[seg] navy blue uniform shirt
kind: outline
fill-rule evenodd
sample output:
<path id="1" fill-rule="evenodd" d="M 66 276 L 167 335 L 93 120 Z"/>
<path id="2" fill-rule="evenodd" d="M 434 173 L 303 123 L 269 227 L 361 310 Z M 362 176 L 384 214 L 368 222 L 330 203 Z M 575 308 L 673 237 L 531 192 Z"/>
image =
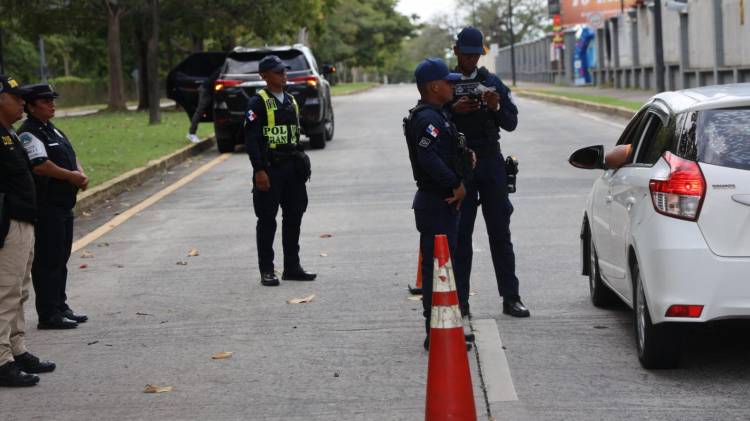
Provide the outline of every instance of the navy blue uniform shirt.
<path id="1" fill-rule="evenodd" d="M 268 154 L 268 146 L 266 140 L 263 135 L 263 127 L 267 125 L 267 114 L 264 102 L 260 96 L 256 94 L 249 99 L 246 114 L 243 124 L 246 150 L 248 154 L 255 172 L 266 169 L 269 165 Z M 297 125 L 296 114 L 296 110 L 289 94 L 284 91 L 284 100 L 282 104 L 273 94 L 269 93 L 269 97 L 276 102 L 278 110 L 283 112 L 276 112 L 276 125 L 291 124 Z M 298 144 L 299 140 L 297 137 L 295 143 Z M 292 120 L 292 115 L 296 116 Z"/>

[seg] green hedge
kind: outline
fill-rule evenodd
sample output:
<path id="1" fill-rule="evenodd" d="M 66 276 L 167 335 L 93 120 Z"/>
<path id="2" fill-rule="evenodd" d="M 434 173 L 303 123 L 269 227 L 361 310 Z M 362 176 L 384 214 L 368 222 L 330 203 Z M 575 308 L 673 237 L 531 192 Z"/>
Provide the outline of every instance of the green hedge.
<path id="1" fill-rule="evenodd" d="M 49 80 L 56 92 L 60 94 L 57 103 L 59 107 L 69 107 L 107 103 L 108 97 L 108 84 L 107 80 L 101 79 L 91 79 L 75 77 L 60 77 Z M 137 99 L 134 86 L 131 80 L 126 79 L 125 95 L 128 100 L 133 100 Z"/>

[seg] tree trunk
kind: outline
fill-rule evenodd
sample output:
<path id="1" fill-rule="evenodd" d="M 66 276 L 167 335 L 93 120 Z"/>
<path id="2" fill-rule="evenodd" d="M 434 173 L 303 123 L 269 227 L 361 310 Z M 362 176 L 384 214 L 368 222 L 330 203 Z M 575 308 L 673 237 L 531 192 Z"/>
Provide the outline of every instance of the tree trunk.
<path id="1" fill-rule="evenodd" d="M 151 26 L 150 37 L 148 43 L 148 56 L 147 63 L 148 71 L 149 91 L 148 95 L 149 99 L 149 124 L 158 124 L 161 122 L 160 109 L 160 99 L 158 71 L 158 52 L 159 30 L 159 0 L 150 0 L 150 20 Z"/>
<path id="2" fill-rule="evenodd" d="M 135 30 L 135 39 L 138 58 L 138 78 L 137 82 L 138 86 L 138 105 L 137 109 L 140 111 L 147 110 L 149 106 L 148 75 L 147 65 L 148 61 L 148 42 L 145 36 L 142 25 L 138 25 Z"/>
<path id="3" fill-rule="evenodd" d="M 204 41 L 202 37 L 197 35 L 193 35 L 192 38 L 192 52 L 202 52 L 204 49 Z"/>
<path id="4" fill-rule="evenodd" d="M 124 80 L 123 76 L 120 34 L 120 25 L 121 9 L 116 1 L 109 0 L 105 0 L 108 12 L 108 29 L 107 36 L 108 58 L 109 93 L 108 110 L 115 111 L 127 110 L 124 92 Z"/>

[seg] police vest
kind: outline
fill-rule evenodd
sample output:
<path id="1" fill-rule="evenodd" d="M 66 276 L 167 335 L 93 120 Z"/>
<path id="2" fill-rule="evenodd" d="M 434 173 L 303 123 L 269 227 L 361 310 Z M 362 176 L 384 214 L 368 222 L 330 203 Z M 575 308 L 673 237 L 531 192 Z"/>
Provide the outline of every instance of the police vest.
<path id="1" fill-rule="evenodd" d="M 299 113 L 299 108 L 297 103 L 293 96 L 289 95 L 292 106 L 282 104 L 280 108 L 275 98 L 270 95 L 266 90 L 260 90 L 258 94 L 264 102 L 267 117 L 266 124 L 262 129 L 262 133 L 269 151 L 288 152 L 295 150 L 298 144 L 300 136 Z"/>
<path id="2" fill-rule="evenodd" d="M 19 129 L 23 138 L 30 134 L 43 143 L 46 151 L 47 158 L 58 167 L 71 171 L 77 171 L 77 158 L 72 145 L 65 135 L 49 121 L 46 125 L 30 116 Z M 34 178 L 36 186 L 37 202 L 39 206 L 55 206 L 71 210 L 75 205 L 78 188 L 67 181 L 35 174 Z"/>
<path id="3" fill-rule="evenodd" d="M 476 147 L 478 143 L 485 143 L 481 141 L 495 142 L 499 139 L 499 129 L 492 111 L 484 107 L 476 111 L 468 114 L 456 114 L 452 115 L 452 120 L 460 132 L 464 133 L 466 137 L 470 147 Z M 477 70 L 477 74 L 475 78 L 457 81 L 454 85 L 454 101 L 464 96 L 476 99 L 481 98 L 480 84 L 484 84 L 490 73 L 486 68 L 482 67 Z"/>
<path id="4" fill-rule="evenodd" d="M 445 197 L 452 196 L 451 190 L 437 184 L 422 168 L 417 159 L 417 154 L 418 142 L 421 137 L 421 133 L 415 133 L 411 123 L 414 117 L 420 112 L 430 106 L 423 104 L 419 104 L 414 108 L 409 111 L 409 115 L 403 119 L 403 129 L 407 144 L 408 151 L 414 179 L 419 190 L 435 193 Z M 451 155 L 444 162 L 449 168 L 458 174 L 457 161 L 460 154 L 460 143 L 457 130 L 453 124 L 447 120 L 450 125 L 450 137 L 452 142 Z"/>

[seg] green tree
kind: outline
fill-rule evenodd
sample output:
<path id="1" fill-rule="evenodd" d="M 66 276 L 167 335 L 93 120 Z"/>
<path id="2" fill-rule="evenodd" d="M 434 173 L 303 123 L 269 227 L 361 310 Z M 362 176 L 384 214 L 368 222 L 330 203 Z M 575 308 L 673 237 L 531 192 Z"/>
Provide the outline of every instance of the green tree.
<path id="1" fill-rule="evenodd" d="M 496 43 L 502 46 L 510 44 L 510 34 L 508 25 L 509 17 L 508 2 L 512 1 L 514 39 L 517 43 L 523 41 L 539 37 L 550 30 L 550 21 L 548 17 L 547 0 L 458 0 L 459 6 L 466 14 L 466 24 L 475 26 L 483 32 L 486 44 Z"/>

